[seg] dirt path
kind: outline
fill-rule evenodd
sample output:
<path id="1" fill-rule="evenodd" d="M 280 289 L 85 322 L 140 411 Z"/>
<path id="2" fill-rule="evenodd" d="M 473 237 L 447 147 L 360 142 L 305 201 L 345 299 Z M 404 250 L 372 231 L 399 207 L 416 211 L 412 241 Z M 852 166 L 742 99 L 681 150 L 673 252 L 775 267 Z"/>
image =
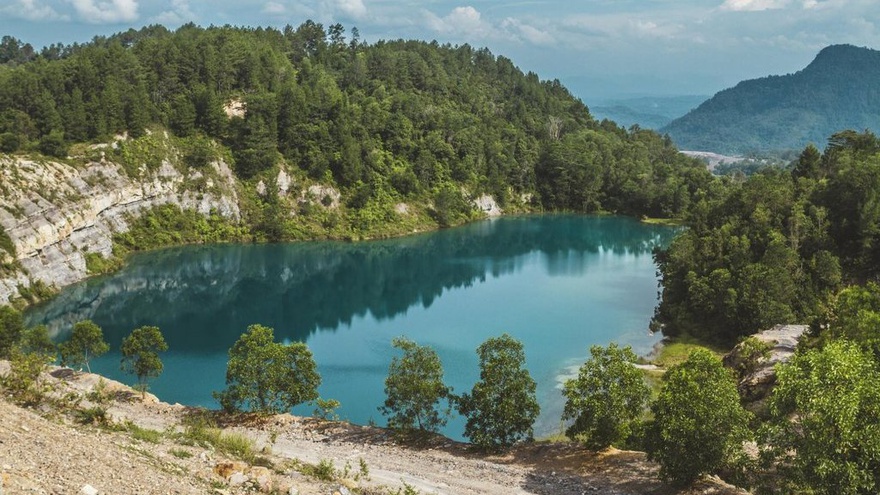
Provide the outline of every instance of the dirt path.
<path id="1" fill-rule="evenodd" d="M 191 411 L 179 405 L 168 405 L 148 396 L 146 402 L 123 385 L 107 380 L 103 392 L 115 398 L 105 406 L 115 425 L 130 423 L 157 432 L 157 443 L 134 439 L 130 428 L 119 431 L 76 425 L 66 416 L 50 410 L 38 414 L 0 400 L 0 490 L 3 495 L 22 493 L 64 494 L 79 493 L 88 484 L 103 494 L 204 493 L 233 494 L 258 490 L 257 478 L 267 476 L 263 492 L 306 495 L 344 493 L 347 486 L 350 493 L 389 494 L 408 486 L 422 493 L 465 495 L 473 494 L 604 495 L 696 493 L 731 495 L 744 493 L 713 479 L 683 492 L 676 492 L 656 480 L 656 465 L 647 462 L 643 453 L 612 450 L 597 454 L 572 444 L 539 443 L 522 446 L 505 455 L 489 456 L 473 451 L 469 446 L 439 436 L 416 446 L 398 444 L 386 429 L 283 415 L 229 425 L 225 431 L 238 433 L 254 440 L 259 451 L 273 469 L 253 468 L 239 463 L 225 471 L 218 466 L 236 461 L 204 447 L 180 444 L 171 432 L 182 430 L 181 423 Z M 95 389 L 101 379 L 95 375 L 55 371 L 56 397 L 71 392 L 82 398 Z M 322 480 L 304 473 L 303 466 L 323 464 L 333 464 L 334 480 Z M 229 476 L 234 469 L 248 473 L 248 483 L 239 484 Z M 91 406 L 87 398 L 78 407 Z M 367 467 L 368 476 L 360 472 L 362 465 Z"/>

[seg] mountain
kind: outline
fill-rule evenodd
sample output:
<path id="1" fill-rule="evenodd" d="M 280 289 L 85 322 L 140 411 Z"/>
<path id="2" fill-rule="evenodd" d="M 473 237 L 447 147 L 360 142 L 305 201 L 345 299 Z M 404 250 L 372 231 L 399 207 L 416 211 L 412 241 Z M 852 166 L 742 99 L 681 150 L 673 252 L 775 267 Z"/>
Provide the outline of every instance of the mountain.
<path id="1" fill-rule="evenodd" d="M 607 119 L 613 121 L 626 128 L 637 125 L 643 128 L 658 129 L 664 126 L 693 109 L 709 97 L 703 95 L 684 95 L 680 96 L 649 96 L 636 98 L 614 99 L 602 101 L 595 105 L 590 105 L 590 111 L 597 120 Z"/>
<path id="2" fill-rule="evenodd" d="M 806 68 L 796 73 L 783 76 L 772 76 L 741 82 L 734 87 L 720 92 L 694 110 L 660 130 L 669 134 L 680 148 L 730 154 L 803 148 L 807 144 L 812 142 L 822 147 L 828 136 L 845 129 L 878 131 L 880 125 L 880 51 L 848 45 L 832 45 L 822 50 Z"/>

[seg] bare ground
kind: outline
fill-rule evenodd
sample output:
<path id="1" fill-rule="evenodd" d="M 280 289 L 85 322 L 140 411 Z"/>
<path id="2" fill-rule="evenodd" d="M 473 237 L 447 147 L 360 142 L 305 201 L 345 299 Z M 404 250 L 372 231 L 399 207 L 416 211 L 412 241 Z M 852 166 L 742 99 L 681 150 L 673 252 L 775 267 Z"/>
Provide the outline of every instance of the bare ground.
<path id="1" fill-rule="evenodd" d="M 415 445 L 399 443 L 386 429 L 284 415 L 263 418 L 245 417 L 225 426 L 225 431 L 238 433 L 254 440 L 268 469 L 250 466 L 213 450 L 210 446 L 182 445 L 173 432 L 182 430 L 181 422 L 194 410 L 161 402 L 148 394 L 145 400 L 125 386 L 106 379 L 105 393 L 113 398 L 104 405 L 114 425 L 130 423 L 160 432 L 158 444 L 134 438 L 130 429 L 82 426 L 56 405 L 67 394 L 67 403 L 80 397 L 79 408 L 94 406 L 85 396 L 102 380 L 96 375 L 57 370 L 45 379 L 55 387 L 56 406 L 42 406 L 39 410 L 25 409 L 0 399 L 0 494 L 78 494 L 88 485 L 102 494 L 229 494 L 263 492 L 331 495 L 335 493 L 394 494 L 409 487 L 425 494 L 601 494 L 710 494 L 729 495 L 746 493 L 711 477 L 686 490 L 678 492 L 657 480 L 657 465 L 646 460 L 645 453 L 613 450 L 593 452 L 571 443 L 531 443 L 501 455 L 487 455 L 473 450 L 469 445 L 434 436 Z M 335 467 L 333 480 L 319 480 L 306 469 L 324 462 Z M 369 473 L 360 472 L 363 464 Z"/>

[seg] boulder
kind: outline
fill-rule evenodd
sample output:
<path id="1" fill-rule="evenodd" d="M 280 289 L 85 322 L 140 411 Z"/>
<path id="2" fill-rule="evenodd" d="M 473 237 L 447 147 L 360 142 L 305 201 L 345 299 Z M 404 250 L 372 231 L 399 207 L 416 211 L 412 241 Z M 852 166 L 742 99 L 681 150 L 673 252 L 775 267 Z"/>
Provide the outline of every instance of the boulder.
<path id="1" fill-rule="evenodd" d="M 762 414 L 766 408 L 766 401 L 776 382 L 776 373 L 775 368 L 777 364 L 788 362 L 793 355 L 800 340 L 809 329 L 808 325 L 777 325 L 772 328 L 752 335 L 756 339 L 771 346 L 769 353 L 766 357 L 759 358 L 754 368 L 742 376 L 738 384 L 738 389 L 747 409 L 757 414 Z M 746 359 L 743 355 L 743 345 L 741 342 L 722 358 L 725 366 L 736 370 L 741 369 L 741 365 Z"/>

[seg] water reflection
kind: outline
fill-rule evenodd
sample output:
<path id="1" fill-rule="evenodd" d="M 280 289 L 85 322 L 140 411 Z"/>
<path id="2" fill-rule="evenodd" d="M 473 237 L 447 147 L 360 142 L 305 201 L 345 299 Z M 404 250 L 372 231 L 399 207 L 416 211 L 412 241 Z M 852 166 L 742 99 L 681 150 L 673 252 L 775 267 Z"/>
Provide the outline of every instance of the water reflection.
<path id="1" fill-rule="evenodd" d="M 132 329 L 142 325 L 159 325 L 173 350 L 191 353 L 225 352 L 249 324 L 258 322 L 275 328 L 278 339 L 305 340 L 313 331 L 334 330 L 368 313 L 378 320 L 393 318 L 418 305 L 429 307 L 445 290 L 464 287 L 521 270 L 525 254 L 540 252 L 547 273 L 554 276 L 589 276 L 591 253 L 610 252 L 621 255 L 649 256 L 654 246 L 667 244 L 675 230 L 642 225 L 630 219 L 570 216 L 520 217 L 476 223 L 467 227 L 401 239 L 364 243 L 311 243 L 272 245 L 224 245 L 175 248 L 136 256 L 122 272 L 73 286 L 48 303 L 27 313 L 28 324 L 46 323 L 55 335 L 63 337 L 75 321 L 92 319 L 102 326 L 114 347 Z"/>

